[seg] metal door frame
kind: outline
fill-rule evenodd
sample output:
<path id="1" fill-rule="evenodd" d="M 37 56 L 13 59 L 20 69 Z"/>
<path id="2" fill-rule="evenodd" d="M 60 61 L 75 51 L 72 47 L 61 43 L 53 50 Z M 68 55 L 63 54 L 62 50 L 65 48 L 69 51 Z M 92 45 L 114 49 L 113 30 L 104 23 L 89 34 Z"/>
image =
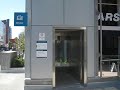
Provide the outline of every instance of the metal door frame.
<path id="1" fill-rule="evenodd" d="M 73 30 L 81 30 L 79 31 L 83 30 L 84 32 L 84 37 L 83 35 L 84 38 L 84 42 L 83 40 L 84 44 L 83 43 L 84 47 L 84 53 L 83 51 L 84 54 L 83 59 L 83 63 L 81 67 L 82 67 L 82 82 L 85 86 L 87 83 L 87 77 L 88 79 L 87 74 L 87 28 L 85 27 L 68 27 L 64 26 L 58 27 L 60 26 L 54 26 L 53 29 L 53 76 L 52 83 L 53 87 L 56 87 L 56 80 L 55 73 L 56 75 L 55 70 L 55 30 L 57 29 L 61 29 L 68 30 L 66 29 Z M 81 71 L 80 70 L 80 72 L 81 72 Z M 80 81 L 81 81 L 81 80 L 80 79 Z"/>

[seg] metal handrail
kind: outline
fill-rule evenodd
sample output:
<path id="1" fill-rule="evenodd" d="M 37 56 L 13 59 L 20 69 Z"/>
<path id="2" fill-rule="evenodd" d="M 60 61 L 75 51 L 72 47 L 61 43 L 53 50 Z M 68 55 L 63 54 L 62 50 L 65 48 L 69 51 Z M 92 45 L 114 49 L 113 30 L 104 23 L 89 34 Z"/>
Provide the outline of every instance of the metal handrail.
<path id="1" fill-rule="evenodd" d="M 120 59 L 116 58 L 118 59 L 113 59 L 107 58 L 109 59 L 104 59 L 100 61 L 105 62 L 109 62 L 109 67 L 110 65 L 110 62 L 117 61 L 117 76 L 120 76 L 119 65 L 120 67 L 119 63 L 120 65 Z M 120 56 L 120 55 L 109 55 L 112 56 Z M 112 70 L 110 66 L 110 71 Z M 102 74 L 102 70 L 100 73 Z M 105 56 L 105 55 L 104 54 L 104 56 Z M 107 56 L 108 56 L 108 55 L 107 54 Z"/>
<path id="2" fill-rule="evenodd" d="M 105 60 L 101 60 L 104 61 L 120 61 L 120 59 L 103 59 Z"/>
<path id="3" fill-rule="evenodd" d="M 103 55 L 103 59 L 102 57 L 103 60 L 110 59 L 120 59 L 120 55 Z"/>

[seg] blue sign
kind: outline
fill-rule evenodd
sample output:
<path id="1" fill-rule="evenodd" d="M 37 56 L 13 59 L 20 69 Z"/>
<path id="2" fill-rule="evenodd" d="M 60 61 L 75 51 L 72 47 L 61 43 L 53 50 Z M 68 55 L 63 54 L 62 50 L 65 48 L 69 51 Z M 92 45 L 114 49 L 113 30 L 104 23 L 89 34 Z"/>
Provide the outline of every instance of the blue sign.
<path id="1" fill-rule="evenodd" d="M 15 12 L 14 15 L 14 26 L 27 26 L 28 22 L 28 14 L 26 13 Z"/>

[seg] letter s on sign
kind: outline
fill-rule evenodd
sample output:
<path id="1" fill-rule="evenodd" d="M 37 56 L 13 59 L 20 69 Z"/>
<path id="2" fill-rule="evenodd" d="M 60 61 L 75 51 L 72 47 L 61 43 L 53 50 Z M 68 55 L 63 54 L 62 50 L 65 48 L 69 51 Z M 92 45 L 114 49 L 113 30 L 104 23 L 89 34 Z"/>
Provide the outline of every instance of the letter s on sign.
<path id="1" fill-rule="evenodd" d="M 114 20 L 116 22 L 120 20 L 120 14 L 116 13 L 115 13 L 113 18 L 113 22 Z"/>

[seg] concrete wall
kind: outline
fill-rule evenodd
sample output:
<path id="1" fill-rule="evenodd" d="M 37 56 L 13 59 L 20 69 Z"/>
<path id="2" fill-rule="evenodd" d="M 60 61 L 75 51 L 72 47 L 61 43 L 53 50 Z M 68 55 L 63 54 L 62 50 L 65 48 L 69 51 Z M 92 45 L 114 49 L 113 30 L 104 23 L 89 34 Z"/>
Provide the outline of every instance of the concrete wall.
<path id="1" fill-rule="evenodd" d="M 31 44 L 31 64 L 32 62 L 31 67 L 32 67 L 31 70 L 31 78 L 34 79 L 48 79 L 52 78 L 52 70 L 53 54 L 53 41 L 52 43 L 53 39 L 52 41 L 53 37 L 52 32 L 52 27 L 50 26 L 32 26 L 32 37 L 31 41 L 32 39 Z M 36 58 L 36 41 L 39 41 L 39 33 L 45 33 L 46 37 L 45 35 L 45 41 L 47 41 L 47 48 L 48 46 L 47 52 L 48 56 L 47 54 L 47 58 Z"/>
<path id="2" fill-rule="evenodd" d="M 94 57 L 95 53 L 95 46 L 94 42 L 95 44 L 94 37 L 95 39 L 94 31 L 94 27 L 87 27 L 87 72 L 88 70 L 87 74 L 88 72 L 88 77 L 94 77 L 95 75 L 95 67 L 96 69 L 95 64 L 95 55 Z"/>
<path id="3" fill-rule="evenodd" d="M 31 52 L 30 49 L 31 51 L 30 45 L 31 47 L 31 39 L 30 41 L 31 37 L 31 4 L 30 0 L 26 0 L 26 11 L 28 14 L 28 27 L 24 28 L 26 29 L 25 32 L 25 76 L 26 78 L 30 78 L 31 62 L 30 54 Z"/>
<path id="4" fill-rule="evenodd" d="M 29 25 L 26 29 L 26 30 L 31 30 L 31 35 L 30 33 L 31 39 L 29 40 L 30 36 L 27 34 L 26 39 L 27 44 L 31 44 L 31 46 L 27 45 L 26 46 L 27 48 L 31 48 L 26 50 L 26 57 L 28 54 L 28 57 L 26 59 L 26 77 L 30 77 L 34 79 L 48 78 L 52 78 L 52 73 L 53 57 L 52 42 L 53 44 L 52 34 L 53 26 L 61 26 L 65 27 L 69 26 L 70 27 L 74 26 L 79 27 L 83 27 L 83 26 L 87 27 L 88 32 L 86 33 L 88 34 L 87 41 L 87 48 L 88 52 L 87 55 L 88 63 L 87 61 L 88 73 L 88 77 L 94 77 L 95 75 L 95 55 L 95 44 L 96 42 L 94 41 L 95 35 L 94 34 L 95 29 L 94 24 L 96 23 L 94 18 L 95 18 L 95 6 L 94 0 L 31 0 L 31 2 L 30 4 L 30 0 L 26 0 L 26 11 L 28 12 L 29 18 Z M 48 43 L 48 57 L 46 58 L 36 58 L 36 41 L 39 40 L 39 33 L 45 33 L 46 35 L 45 39 Z M 27 31 L 25 32 L 28 33 Z"/>
<path id="5" fill-rule="evenodd" d="M 7 70 L 11 68 L 11 62 L 16 56 L 17 58 L 17 52 L 15 51 L 2 51 L 4 52 L 0 52 L 0 60 L 1 70 Z"/>
<path id="6" fill-rule="evenodd" d="M 30 60 L 31 62 L 30 55 L 30 45 L 31 47 L 30 42 L 30 34 L 31 36 L 30 30 L 26 30 L 25 33 L 25 76 L 26 78 L 30 78 L 30 73 L 31 67 L 31 63 Z"/>
<path id="7" fill-rule="evenodd" d="M 86 26 L 94 26 L 94 0 L 64 0 L 64 11 L 65 21 L 65 25 L 71 25 Z"/>
<path id="8" fill-rule="evenodd" d="M 32 25 L 59 25 L 63 24 L 63 0 L 32 0 Z"/>
<path id="9" fill-rule="evenodd" d="M 94 0 L 36 0 L 34 1 L 32 0 L 32 25 L 67 25 L 84 26 L 94 26 Z"/>

